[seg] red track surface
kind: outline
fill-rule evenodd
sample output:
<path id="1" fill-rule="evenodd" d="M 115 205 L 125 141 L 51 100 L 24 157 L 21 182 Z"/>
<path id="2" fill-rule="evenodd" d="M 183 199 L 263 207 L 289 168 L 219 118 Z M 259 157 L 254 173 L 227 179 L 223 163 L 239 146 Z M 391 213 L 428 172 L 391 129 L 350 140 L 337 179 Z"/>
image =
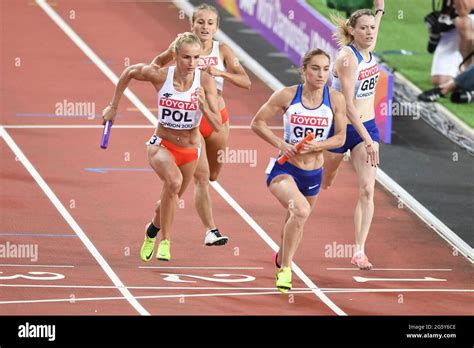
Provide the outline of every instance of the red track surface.
<path id="1" fill-rule="evenodd" d="M 295 275 L 293 294 L 283 296 L 274 289 L 274 270 L 271 260 L 271 249 L 226 201 L 212 189 L 214 212 L 219 228 L 232 238 L 227 246 L 209 248 L 202 245 L 204 231 L 194 209 L 191 186 L 183 197 L 185 209 L 178 209 L 173 233 L 172 262 L 140 263 L 138 255 L 145 224 L 150 218 L 161 188 L 159 179 L 150 171 L 91 172 L 84 168 L 147 168 L 144 143 L 154 129 L 113 129 L 109 150 L 99 150 L 100 128 L 43 129 L 33 128 L 5 128 L 10 135 L 131 293 L 149 313 L 181 315 L 196 314 L 252 314 L 333 315 L 334 311 L 325 304 Z M 379 270 L 364 272 L 352 268 L 348 258 L 325 254 L 330 246 L 353 244 L 352 214 L 357 197 L 356 178 L 349 164 L 344 163 L 334 188 L 321 194 L 305 230 L 305 235 L 295 261 L 305 273 L 341 310 L 350 315 L 388 315 L 407 314 L 472 315 L 473 289 L 472 265 L 463 257 L 454 255 L 451 247 L 409 211 L 398 208 L 398 200 L 377 186 L 376 210 L 366 252 Z M 72 230 L 5 142 L 1 142 L 0 244 L 38 244 L 38 260 L 0 258 L 0 314 L 138 314 L 118 290 L 80 239 Z M 54 114 L 56 102 L 95 102 L 97 115 L 112 97 L 113 85 L 105 76 L 38 6 L 28 1 L 3 1 L 2 30 L 2 92 L 1 125 L 97 125 L 100 121 L 79 117 L 35 117 L 15 116 L 23 113 Z M 167 46 L 177 33 L 188 30 L 188 21 L 178 19 L 178 9 L 166 3 L 137 3 L 73 1 L 59 1 L 53 8 L 118 76 L 127 57 L 133 63 L 148 61 Z M 266 189 L 264 171 L 268 159 L 275 152 L 247 129 L 232 129 L 229 145 L 230 149 L 258 149 L 257 165 L 226 163 L 219 179 L 221 185 L 274 241 L 278 241 L 285 212 Z M 226 84 L 225 95 L 233 125 L 248 125 L 251 117 L 272 92 L 252 75 L 252 90 L 244 91 Z M 124 96 L 121 103 L 119 125 L 151 125 Z M 7 279 L 1 278 L 33 271 L 52 272 L 64 275 L 60 280 Z M 132 83 L 131 89 L 150 108 L 157 104 L 153 89 L 145 84 Z M 217 282 L 222 272 L 256 277 L 250 282 Z M 167 281 L 164 273 L 193 275 L 212 279 L 182 277 L 186 282 Z M 354 276 L 395 279 L 391 281 L 355 282 Z M 418 279 L 430 277 L 446 281 L 402 281 L 397 279 Z M 413 289 L 464 290 L 442 292 L 424 291 L 412 292 Z M 139 268 L 144 267 L 190 267 L 185 269 Z M 58 302 L 30 303 L 48 299 L 64 299 Z M 14 67 L 15 57 L 21 57 L 22 67 Z M 46 267 L 41 265 L 75 266 L 63 268 Z M 50 234 L 58 236 L 29 236 L 25 234 Z M 76 19 L 69 19 L 71 9 L 75 11 Z M 429 270 L 385 270 L 394 269 L 431 269 Z M 140 290 L 135 287 L 160 287 Z M 214 267 L 222 269 L 203 269 L 198 267 Z"/>

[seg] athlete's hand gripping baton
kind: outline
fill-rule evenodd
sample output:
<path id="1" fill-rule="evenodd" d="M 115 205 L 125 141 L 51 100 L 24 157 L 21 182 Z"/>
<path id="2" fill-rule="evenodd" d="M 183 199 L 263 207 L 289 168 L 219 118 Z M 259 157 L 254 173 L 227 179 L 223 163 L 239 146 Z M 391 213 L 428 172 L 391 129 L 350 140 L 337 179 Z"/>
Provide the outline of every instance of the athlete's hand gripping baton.
<path id="1" fill-rule="evenodd" d="M 313 140 L 315 138 L 314 133 L 311 132 L 307 134 L 307 136 L 298 143 L 297 143 L 295 147 L 298 152 L 303 146 L 306 143 Z M 285 155 L 283 155 L 279 157 L 277 161 L 280 165 L 284 164 L 288 159 Z"/>
<path id="2" fill-rule="evenodd" d="M 110 133 L 112 125 L 112 121 L 110 120 L 108 120 L 104 125 L 101 143 L 100 146 L 103 149 L 107 149 Z"/>

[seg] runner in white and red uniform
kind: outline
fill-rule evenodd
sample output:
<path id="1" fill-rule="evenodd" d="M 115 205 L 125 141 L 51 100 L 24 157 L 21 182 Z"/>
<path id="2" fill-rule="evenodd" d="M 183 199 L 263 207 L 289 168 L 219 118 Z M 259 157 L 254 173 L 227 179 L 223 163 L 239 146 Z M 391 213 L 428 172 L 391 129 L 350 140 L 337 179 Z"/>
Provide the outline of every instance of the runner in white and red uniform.
<path id="1" fill-rule="evenodd" d="M 104 111 L 104 122 L 108 120 L 114 120 L 119 101 L 129 83 L 133 79 L 150 82 L 158 92 L 158 116 L 159 124 L 154 134 L 147 143 L 148 159 L 150 164 L 164 184 L 161 195 L 160 208 L 146 228 L 145 238 L 141 249 L 140 256 L 143 261 L 150 261 L 153 255 L 155 240 L 160 229 L 160 241 L 157 253 L 157 260 L 170 260 L 171 256 L 170 250 L 171 228 L 179 198 L 184 192 L 192 177 L 198 163 L 201 138 L 198 129 L 201 120 L 204 116 L 215 131 L 219 131 L 222 127 L 218 114 L 217 91 L 213 77 L 197 68 L 202 45 L 200 39 L 192 33 L 184 33 L 179 35 L 173 45 L 176 66 L 165 68 L 159 68 L 152 64 L 139 64 L 128 67 L 122 74 L 116 88 L 112 102 Z"/>
<path id="2" fill-rule="evenodd" d="M 225 245 L 228 241 L 228 237 L 221 234 L 216 225 L 212 210 L 212 204 L 209 189 L 209 181 L 216 181 L 224 163 L 219 154 L 226 150 L 229 134 L 229 115 L 222 95 L 224 82 L 227 81 L 238 87 L 249 89 L 251 84 L 247 74 L 230 47 L 223 43 L 213 40 L 218 28 L 220 19 L 216 8 L 207 4 L 203 4 L 196 7 L 191 20 L 191 31 L 199 37 L 203 44 L 199 66 L 214 77 L 218 91 L 218 105 L 221 117 L 222 129 L 217 133 L 209 124 L 206 118 L 202 118 L 200 129 L 203 139 L 202 144 L 203 152 L 194 176 L 195 187 L 194 198 L 196 209 L 205 228 L 204 244 L 209 246 L 216 245 Z M 151 63 L 162 66 L 173 62 L 172 50 L 168 49 L 156 57 Z"/>

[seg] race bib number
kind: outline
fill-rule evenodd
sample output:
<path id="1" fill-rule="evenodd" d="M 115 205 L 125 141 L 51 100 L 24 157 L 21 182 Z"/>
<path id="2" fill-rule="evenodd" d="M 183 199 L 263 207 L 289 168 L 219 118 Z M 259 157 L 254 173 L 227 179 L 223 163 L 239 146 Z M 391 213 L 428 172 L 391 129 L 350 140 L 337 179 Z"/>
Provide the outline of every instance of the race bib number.
<path id="1" fill-rule="evenodd" d="M 371 97 L 375 94 L 376 86 L 380 73 L 377 65 L 373 66 L 373 67 L 363 70 L 359 73 L 358 79 L 359 83 L 359 87 L 356 94 L 356 99 L 363 99 Z"/>
<path id="2" fill-rule="evenodd" d="M 155 134 L 153 134 L 149 141 L 145 144 L 148 145 L 155 145 L 157 146 L 161 144 L 161 140 L 163 140 Z"/>
<path id="3" fill-rule="evenodd" d="M 297 114 L 293 114 L 291 117 L 291 133 L 289 139 L 289 143 L 293 144 L 297 143 L 307 136 L 311 131 L 315 136 L 316 140 L 323 138 L 325 134 L 325 130 L 327 130 L 330 125 L 329 122 L 330 122 L 329 118 L 324 116 L 320 117 L 316 116 L 306 116 Z"/>

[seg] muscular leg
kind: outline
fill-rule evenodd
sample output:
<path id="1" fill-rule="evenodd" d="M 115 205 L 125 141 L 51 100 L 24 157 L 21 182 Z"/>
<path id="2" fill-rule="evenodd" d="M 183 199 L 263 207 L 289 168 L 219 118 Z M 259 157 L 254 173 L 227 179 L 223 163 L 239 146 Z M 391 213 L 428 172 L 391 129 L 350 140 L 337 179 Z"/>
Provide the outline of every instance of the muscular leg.
<path id="1" fill-rule="evenodd" d="M 284 223 L 281 230 L 280 237 L 280 246 L 283 245 L 283 241 L 285 228 L 286 224 L 287 223 L 290 216 L 290 214 L 288 210 L 287 212 Z M 281 266 L 282 262 L 282 256 L 281 247 L 277 254 L 277 264 Z"/>
<path id="2" fill-rule="evenodd" d="M 285 226 L 290 216 L 290 214 L 288 210 L 285 220 L 285 222 L 282 228 L 281 233 L 281 245 L 283 245 L 283 241 Z M 317 198 L 317 196 L 305 196 L 306 199 L 312 208 Z M 282 263 L 282 253 L 278 252 L 277 261 L 277 262 L 280 266 Z M 297 245 L 299 245 L 301 241 L 303 234 L 302 232 L 297 242 Z"/>
<path id="3" fill-rule="evenodd" d="M 194 174 L 194 182 L 195 186 L 194 191 L 194 203 L 199 216 L 206 230 L 215 228 L 215 224 L 212 212 L 212 203 L 209 191 L 209 168 L 206 150 L 206 144 L 202 138 L 201 146 L 202 146 L 201 156 Z"/>
<path id="4" fill-rule="evenodd" d="M 148 159 L 151 166 L 164 183 L 161 195 L 161 199 L 158 203 L 153 220 L 153 225 L 161 227 L 161 239 L 170 239 L 170 231 L 179 197 L 183 194 L 191 179 L 197 163 L 194 161 L 178 167 L 175 162 L 173 156 L 165 148 L 154 146 L 148 146 Z"/>
<path id="5" fill-rule="evenodd" d="M 335 153 L 328 151 L 323 151 L 324 161 L 324 166 L 322 183 L 321 187 L 324 189 L 328 189 L 333 183 L 337 175 L 339 166 L 340 166 L 342 159 L 343 161 L 344 154 Z"/>
<path id="6" fill-rule="evenodd" d="M 216 180 L 224 162 L 220 154 L 225 150 L 229 133 L 229 124 L 226 122 L 220 132 L 214 132 L 208 137 L 203 140 L 204 157 L 199 164 L 195 174 L 195 201 L 196 209 L 206 229 L 206 233 L 211 230 L 215 230 L 211 233 L 206 235 L 205 244 L 209 246 L 214 245 L 225 245 L 229 238 L 221 235 L 219 231 L 215 231 L 216 225 L 213 216 L 212 207 L 212 203 L 209 191 L 209 181 L 214 181 Z"/>
<path id="7" fill-rule="evenodd" d="M 205 139 L 206 145 L 207 158 L 209 165 L 209 170 L 210 174 L 209 179 L 211 181 L 216 181 L 224 163 L 220 158 L 219 154 L 224 151 L 225 151 L 229 135 L 229 121 L 222 125 L 222 128 L 220 132 L 213 132 L 210 136 Z"/>
<path id="8" fill-rule="evenodd" d="M 360 250 L 364 251 L 365 244 L 371 224 L 374 211 L 374 192 L 376 172 L 376 167 L 373 167 L 366 162 L 366 151 L 363 143 L 359 143 L 352 151 L 351 158 L 358 177 L 359 193 L 359 198 L 355 210 L 354 216 L 356 253 Z M 379 147 L 378 143 L 374 143 L 378 151 Z"/>
<path id="9" fill-rule="evenodd" d="M 283 237 L 279 253 L 282 267 L 291 267 L 291 263 L 302 236 L 304 225 L 308 218 L 311 212 L 311 205 L 303 195 L 299 191 L 292 177 L 288 175 L 280 175 L 274 178 L 269 188 L 272 193 L 280 202 L 284 207 L 288 209 L 289 217 L 284 226 Z"/>

